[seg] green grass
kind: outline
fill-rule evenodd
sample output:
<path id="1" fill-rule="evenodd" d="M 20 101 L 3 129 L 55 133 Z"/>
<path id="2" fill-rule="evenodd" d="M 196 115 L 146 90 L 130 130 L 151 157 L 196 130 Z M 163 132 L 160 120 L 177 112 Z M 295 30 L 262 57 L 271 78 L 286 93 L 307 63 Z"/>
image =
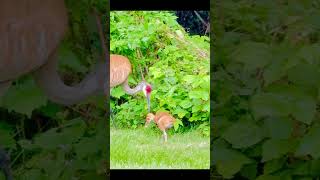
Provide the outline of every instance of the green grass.
<path id="1" fill-rule="evenodd" d="M 204 137 L 196 131 L 191 131 L 183 134 L 174 133 L 173 129 L 168 130 L 168 142 L 164 143 L 162 139 L 162 135 L 161 131 L 155 128 L 149 127 L 150 128 L 127 129 L 119 129 L 111 128 L 110 151 L 110 165 L 111 169 L 209 169 L 210 157 L 210 144 L 209 146 L 210 138 L 208 137 Z"/>

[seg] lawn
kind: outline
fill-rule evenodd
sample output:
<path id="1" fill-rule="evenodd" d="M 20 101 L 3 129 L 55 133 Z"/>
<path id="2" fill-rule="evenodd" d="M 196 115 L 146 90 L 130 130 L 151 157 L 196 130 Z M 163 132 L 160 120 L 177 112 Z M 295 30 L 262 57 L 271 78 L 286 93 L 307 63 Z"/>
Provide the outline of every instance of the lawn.
<path id="1" fill-rule="evenodd" d="M 198 131 L 192 131 L 185 133 L 174 133 L 173 129 L 168 130 L 168 140 L 167 144 L 162 141 L 162 135 L 161 131 L 152 127 L 147 128 L 127 129 L 119 129 L 111 128 L 110 151 L 110 165 L 111 169 L 209 169 L 210 157 L 210 144 L 209 146 L 210 138 L 208 137 L 203 137 Z"/>

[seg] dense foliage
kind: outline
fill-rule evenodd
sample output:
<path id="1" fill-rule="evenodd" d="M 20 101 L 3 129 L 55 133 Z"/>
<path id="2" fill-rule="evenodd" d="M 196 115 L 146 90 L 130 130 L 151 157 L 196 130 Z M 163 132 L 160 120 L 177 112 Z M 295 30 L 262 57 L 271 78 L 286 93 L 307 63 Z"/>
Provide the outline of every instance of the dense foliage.
<path id="1" fill-rule="evenodd" d="M 65 107 L 49 102 L 44 94 L 36 85 L 30 74 L 16 80 L 13 85 L 1 99 L 0 122 L 0 142 L 10 154 L 12 162 L 13 172 L 16 179 L 71 179 L 75 178 L 86 179 L 105 179 L 107 144 L 106 139 L 107 135 L 105 129 L 107 123 L 105 120 L 105 99 L 102 97 L 93 97 L 82 103 L 71 107 Z M 66 4 L 68 8 L 70 17 L 69 21 L 70 27 L 68 34 L 59 48 L 60 74 L 67 84 L 76 84 L 90 71 L 93 64 L 102 59 L 101 45 L 96 27 L 96 21 L 94 16 L 90 12 L 94 6 L 102 16 L 103 23 L 106 23 L 106 11 L 105 7 L 106 1 L 76 0 L 65 0 Z M 3 179 L 2 173 L 0 171 L 0 179 Z"/>
<path id="2" fill-rule="evenodd" d="M 170 112 L 176 117 L 177 121 L 175 125 L 175 129 L 185 130 L 193 127 L 200 128 L 204 135 L 209 135 L 209 112 L 210 108 L 209 94 L 210 90 L 209 77 L 209 49 L 210 45 L 208 36 L 189 36 L 177 22 L 176 17 L 173 13 L 165 12 L 144 12 L 111 12 L 110 32 L 111 40 L 110 47 L 111 53 L 124 55 L 130 59 L 133 69 L 133 73 L 128 80 L 131 86 L 136 86 L 141 79 L 139 67 L 140 66 L 147 82 L 151 83 L 153 87 L 151 98 L 151 111 L 165 110 Z M 145 100 L 142 93 L 134 97 L 126 94 L 120 86 L 113 89 L 111 94 L 114 98 L 111 102 L 111 106 L 115 114 L 115 120 L 116 124 L 126 127 L 136 128 L 144 123 L 147 112 Z"/>
<path id="3" fill-rule="evenodd" d="M 319 98 L 320 76 L 320 42 L 320 5 L 319 1 L 270 1 L 228 0 L 226 1 L 214 1 L 212 9 L 214 16 L 214 49 L 215 55 L 213 67 L 213 90 L 212 88 L 214 122 L 213 139 L 213 166 L 216 172 L 226 178 L 241 178 L 262 180 L 267 179 L 312 179 L 320 176 L 319 142 L 320 136 Z"/>

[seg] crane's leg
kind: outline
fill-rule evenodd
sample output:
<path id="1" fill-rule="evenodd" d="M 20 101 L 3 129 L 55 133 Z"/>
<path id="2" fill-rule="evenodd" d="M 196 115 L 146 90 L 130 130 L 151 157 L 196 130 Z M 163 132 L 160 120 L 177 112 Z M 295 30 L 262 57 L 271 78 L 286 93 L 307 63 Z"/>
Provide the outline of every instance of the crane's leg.
<path id="1" fill-rule="evenodd" d="M 165 130 L 163 130 L 163 135 L 164 141 L 166 144 L 167 140 L 167 134 Z"/>

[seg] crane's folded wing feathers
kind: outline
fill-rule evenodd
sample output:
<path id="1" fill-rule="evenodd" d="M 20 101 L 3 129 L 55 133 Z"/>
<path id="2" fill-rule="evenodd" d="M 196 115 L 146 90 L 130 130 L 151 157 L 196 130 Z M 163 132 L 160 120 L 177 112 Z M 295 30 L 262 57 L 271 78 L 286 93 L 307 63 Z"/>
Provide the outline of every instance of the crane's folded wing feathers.
<path id="1" fill-rule="evenodd" d="M 110 58 L 110 88 L 117 86 L 125 82 L 131 72 L 132 71 L 131 66 L 129 59 L 123 56 L 119 55 L 111 55 Z"/>

